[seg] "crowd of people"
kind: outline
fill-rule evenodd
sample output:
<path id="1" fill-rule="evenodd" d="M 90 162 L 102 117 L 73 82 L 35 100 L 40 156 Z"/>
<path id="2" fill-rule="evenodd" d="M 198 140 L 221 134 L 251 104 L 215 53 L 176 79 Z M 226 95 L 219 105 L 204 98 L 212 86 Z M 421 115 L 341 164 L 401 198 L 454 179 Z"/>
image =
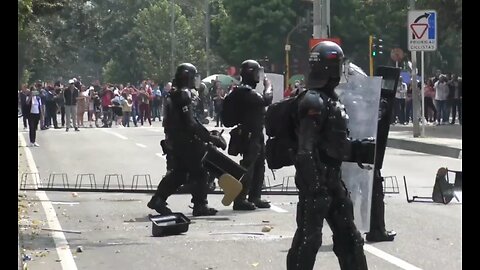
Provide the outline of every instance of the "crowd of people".
<path id="1" fill-rule="evenodd" d="M 172 86 L 172 82 L 162 83 L 156 83 L 151 80 L 145 80 L 136 86 L 132 84 L 114 84 L 106 83 L 102 85 L 97 80 L 88 85 L 83 84 L 80 79 L 73 78 L 64 83 L 60 81 L 52 82 L 37 81 L 31 87 L 24 83 L 18 93 L 18 102 L 19 112 L 23 120 L 23 128 L 32 132 L 38 130 L 59 129 L 64 128 L 67 132 L 71 129 L 78 131 L 82 128 L 103 127 L 101 128 L 141 126 L 152 126 L 152 121 L 162 121 L 163 113 L 163 104 Z M 217 80 L 212 80 L 206 91 L 194 91 L 193 99 L 196 106 L 196 116 L 205 120 L 207 116 L 216 121 L 218 126 L 222 126 L 220 115 L 225 95 L 234 88 L 233 80 L 226 90 Z M 32 111 L 30 96 L 36 96 L 34 103 L 38 101 L 39 110 L 34 106 Z M 32 137 L 31 145 L 37 144 Z M 39 121 L 29 121 L 34 118 Z"/>
<path id="2" fill-rule="evenodd" d="M 427 123 L 433 125 L 444 125 L 449 124 L 454 125 L 457 121 L 462 126 L 462 78 L 455 74 L 442 74 L 438 71 L 434 77 L 426 78 L 424 84 L 424 116 Z M 400 81 L 398 85 L 395 97 L 395 108 L 393 116 L 391 120 L 391 124 L 401 124 L 406 125 L 412 122 L 413 109 L 412 102 L 412 87 L 411 82 L 406 83 L 401 76 Z M 421 83 L 418 81 L 418 88 L 421 89 Z"/>

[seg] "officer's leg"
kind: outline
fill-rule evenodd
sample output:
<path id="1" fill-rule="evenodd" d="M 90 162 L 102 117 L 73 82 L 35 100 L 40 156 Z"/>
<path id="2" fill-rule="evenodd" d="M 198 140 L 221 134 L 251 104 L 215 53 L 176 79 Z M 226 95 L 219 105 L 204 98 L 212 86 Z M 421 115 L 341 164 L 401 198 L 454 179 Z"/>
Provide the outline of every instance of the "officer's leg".
<path id="1" fill-rule="evenodd" d="M 208 207 L 207 192 L 208 194 L 208 176 L 207 172 L 204 168 L 200 167 L 198 169 L 191 171 L 190 177 L 193 182 L 192 189 L 192 198 L 191 202 L 194 204 L 193 209 L 193 216 L 209 216 L 214 215 L 218 212 L 216 209 Z"/>
<path id="2" fill-rule="evenodd" d="M 323 220 L 328 212 L 330 201 L 330 199 L 327 194 L 314 196 L 305 194 L 301 190 L 299 193 L 299 201 L 297 205 L 297 214 L 296 218 L 297 228 L 290 248 L 287 255 L 287 270 L 309 270 L 313 269 L 315 262 L 317 253 L 322 243 L 322 236 Z"/>
<path id="3" fill-rule="evenodd" d="M 364 241 L 354 222 L 353 209 L 353 204 L 343 183 L 340 179 L 337 179 L 338 182 L 336 188 L 331 189 L 332 201 L 327 218 L 327 221 L 333 233 L 333 241 L 334 245 L 333 250 L 337 257 L 340 265 L 341 270 L 367 270 L 368 268 L 363 248 Z"/>
<path id="4" fill-rule="evenodd" d="M 260 152 L 255 162 L 253 170 L 253 175 L 250 189 L 248 199 L 250 202 L 254 203 L 256 207 L 261 208 L 270 208 L 270 202 L 261 199 L 261 193 L 264 182 L 265 172 L 265 155 L 263 141 L 260 146 Z"/>
<path id="5" fill-rule="evenodd" d="M 257 145 L 254 143 L 249 143 L 246 150 L 243 154 L 243 158 L 239 164 L 248 170 L 246 174 L 242 179 L 242 183 L 243 187 L 240 193 L 235 200 L 233 206 L 233 210 L 255 210 L 256 208 L 255 204 L 251 202 L 247 201 L 246 197 L 250 190 L 252 183 L 254 175 L 254 168 L 250 168 L 251 166 L 256 160 L 258 154 Z"/>
<path id="6" fill-rule="evenodd" d="M 192 198 L 191 202 L 194 204 L 193 211 L 193 216 L 207 216 L 214 215 L 217 213 L 217 209 L 207 207 L 208 202 L 207 198 L 208 188 L 208 175 L 206 169 L 203 167 L 201 159 L 205 153 L 205 148 L 203 147 L 203 143 L 195 143 L 188 146 L 191 151 L 184 151 L 184 157 L 186 169 L 189 173 L 189 179 L 192 183 L 191 190 Z"/>
<path id="7" fill-rule="evenodd" d="M 186 182 L 187 176 L 187 171 L 181 167 L 181 161 L 177 162 L 177 160 L 174 162 L 166 165 L 170 168 L 160 182 L 155 193 L 147 205 L 149 208 L 154 209 L 159 213 L 163 215 L 170 214 L 171 210 L 167 206 L 166 199 L 171 195 L 176 192 L 179 187 Z M 169 161 L 171 162 L 174 160 L 170 158 Z"/>
<path id="8" fill-rule="evenodd" d="M 376 171 L 375 174 L 372 189 L 371 217 L 370 220 L 370 230 L 366 236 L 367 241 L 373 242 L 388 241 L 393 241 L 396 234 L 396 232 L 390 231 L 386 231 L 385 226 L 385 215 L 384 196 L 383 187 L 382 183 L 384 179 L 381 176 L 379 171 Z"/>

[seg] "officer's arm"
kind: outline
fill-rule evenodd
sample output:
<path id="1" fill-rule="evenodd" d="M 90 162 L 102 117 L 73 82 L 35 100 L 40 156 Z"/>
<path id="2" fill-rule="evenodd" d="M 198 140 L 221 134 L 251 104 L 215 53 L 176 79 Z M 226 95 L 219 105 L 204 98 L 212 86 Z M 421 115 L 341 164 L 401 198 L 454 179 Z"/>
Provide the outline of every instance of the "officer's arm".
<path id="1" fill-rule="evenodd" d="M 179 94 L 178 99 L 178 103 L 177 103 L 180 107 L 183 120 L 189 130 L 204 142 L 211 142 L 218 147 L 225 149 L 226 145 L 218 136 L 213 135 L 193 116 L 192 109 L 192 101 L 188 90 L 182 90 Z"/>
<path id="2" fill-rule="evenodd" d="M 273 88 L 271 82 L 265 79 L 264 81 L 264 85 L 263 96 L 264 106 L 268 106 L 272 103 L 273 99 Z"/>
<path id="3" fill-rule="evenodd" d="M 181 114 L 185 124 L 190 131 L 196 135 L 202 140 L 206 142 L 209 142 L 210 135 L 209 131 L 194 118 L 192 111 L 192 100 L 187 90 L 183 90 L 178 93 L 177 99 L 178 99 L 177 103 L 181 110 Z"/>
<path id="4" fill-rule="evenodd" d="M 303 183 L 307 184 L 310 191 L 316 193 L 323 191 L 326 191 L 325 182 L 325 166 L 319 159 L 318 154 L 315 150 L 316 143 L 326 116 L 326 105 L 321 97 L 317 94 L 306 93 L 299 103 L 299 109 L 298 113 L 300 120 L 298 132 L 298 149 L 295 162 L 295 165 L 297 172 L 303 179 Z"/>

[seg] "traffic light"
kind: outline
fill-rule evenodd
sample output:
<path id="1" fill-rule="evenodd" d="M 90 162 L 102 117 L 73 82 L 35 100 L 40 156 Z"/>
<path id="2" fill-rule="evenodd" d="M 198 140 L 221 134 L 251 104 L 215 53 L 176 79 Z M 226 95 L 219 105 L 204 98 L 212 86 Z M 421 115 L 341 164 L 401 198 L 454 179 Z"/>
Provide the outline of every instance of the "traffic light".
<path id="1" fill-rule="evenodd" d="M 314 17 L 313 12 L 313 7 L 312 9 L 308 9 L 307 16 L 307 21 L 311 27 L 313 25 L 313 21 Z"/>
<path id="2" fill-rule="evenodd" d="M 297 74 L 300 74 L 300 69 L 299 62 L 298 58 L 294 57 L 293 57 L 291 65 L 292 74 L 291 72 L 290 76 Z"/>
<path id="3" fill-rule="evenodd" d="M 371 39 L 372 39 L 371 46 L 371 55 L 372 57 L 376 57 L 382 55 L 383 53 L 383 39 L 379 38 L 375 36 L 372 36 Z"/>

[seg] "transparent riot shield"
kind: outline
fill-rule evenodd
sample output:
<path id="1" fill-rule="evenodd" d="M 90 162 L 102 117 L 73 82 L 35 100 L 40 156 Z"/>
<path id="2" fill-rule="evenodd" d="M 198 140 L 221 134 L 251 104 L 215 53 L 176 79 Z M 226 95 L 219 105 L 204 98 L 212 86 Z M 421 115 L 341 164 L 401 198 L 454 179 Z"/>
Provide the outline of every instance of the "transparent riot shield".
<path id="1" fill-rule="evenodd" d="M 338 95 L 341 102 L 345 105 L 346 111 L 349 117 L 348 124 L 351 139 L 363 139 L 369 137 L 375 138 L 377 133 L 380 94 L 382 77 L 367 77 L 365 73 L 355 65 L 347 63 L 346 68 L 345 76 L 335 90 Z M 370 214 L 373 178 L 374 176 L 373 164 L 365 164 L 363 169 L 359 167 L 357 163 L 351 162 L 343 162 L 342 167 L 342 177 L 350 193 L 354 206 L 354 215 L 356 227 L 362 232 L 368 232 L 370 224 Z"/>

